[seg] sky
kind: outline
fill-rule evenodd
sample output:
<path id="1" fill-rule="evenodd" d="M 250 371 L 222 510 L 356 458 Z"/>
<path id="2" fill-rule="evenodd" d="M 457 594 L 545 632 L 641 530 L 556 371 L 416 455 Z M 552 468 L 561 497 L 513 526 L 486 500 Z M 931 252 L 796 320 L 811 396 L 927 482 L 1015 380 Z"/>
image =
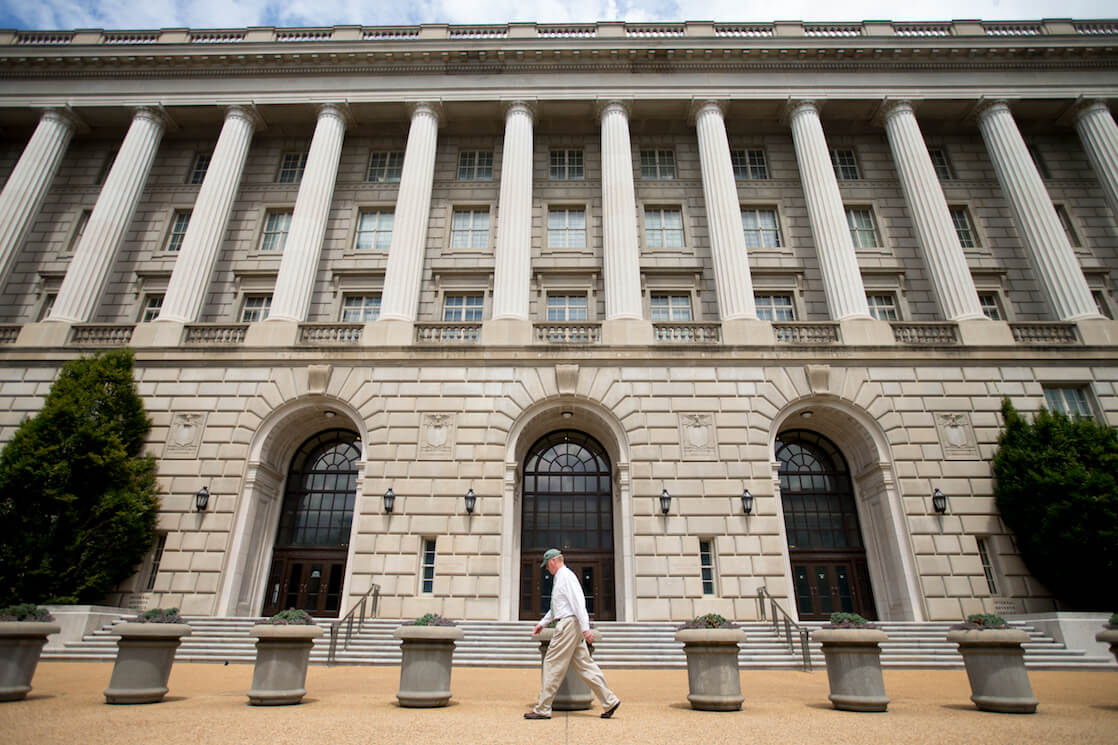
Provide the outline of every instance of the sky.
<path id="1" fill-rule="evenodd" d="M 120 29 L 192 28 L 199 29 L 235 28 L 249 26 L 312 27 L 342 25 L 383 26 L 428 23 L 472 24 L 505 23 L 510 21 L 569 22 L 624 20 L 633 22 L 699 20 L 750 22 L 780 20 L 832 21 L 981 19 L 986 20 L 1032 20 L 1044 18 L 1110 19 L 1118 17 L 1116 0 L 923 0 L 850 0 L 840 3 L 811 0 L 785 0 L 779 3 L 749 0 L 403 0 L 113 0 L 0 0 L 0 28 L 53 30 L 83 28 Z"/>

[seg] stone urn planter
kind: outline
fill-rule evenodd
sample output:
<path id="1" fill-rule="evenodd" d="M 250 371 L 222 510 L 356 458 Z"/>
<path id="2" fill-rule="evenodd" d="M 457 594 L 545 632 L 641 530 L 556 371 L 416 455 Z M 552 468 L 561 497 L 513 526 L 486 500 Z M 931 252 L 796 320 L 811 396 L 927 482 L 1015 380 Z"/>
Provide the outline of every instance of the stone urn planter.
<path id="1" fill-rule="evenodd" d="M 40 657 L 41 650 L 46 643 L 48 635 L 60 632 L 61 628 L 46 611 L 33 605 L 22 605 L 3 609 L 0 613 L 0 701 L 12 701 L 24 699 L 31 689 L 31 682 Z"/>
<path id="2" fill-rule="evenodd" d="M 186 623 L 164 622 L 125 622 L 114 627 L 113 631 L 120 635 L 117 656 L 108 688 L 103 693 L 108 704 L 136 704 L 160 702 L 168 691 L 167 685 L 175 653 L 181 642 L 182 637 L 190 635 L 192 629 Z M 169 614 L 167 618 L 177 618 L 177 614 Z"/>
<path id="3" fill-rule="evenodd" d="M 736 628 L 682 628 L 676 632 L 675 639 L 683 644 L 687 661 L 689 688 L 688 699 L 693 709 L 712 711 L 739 711 L 745 698 L 741 693 L 738 663 L 739 644 L 747 639 L 743 630 Z"/>
<path id="4" fill-rule="evenodd" d="M 552 710 L 567 711 L 586 710 L 592 707 L 594 699 L 594 694 L 584 680 L 570 666 L 559 688 L 552 705 Z M 546 654 L 550 643 L 555 634 L 555 628 L 544 628 L 538 636 L 541 661 Z M 594 644 L 602 638 L 598 629 L 592 629 Z M 589 645 L 589 650 L 593 657 L 593 645 Z"/>
<path id="5" fill-rule="evenodd" d="M 298 704 L 306 694 L 305 686 L 309 657 L 315 639 L 322 635 L 322 629 L 316 625 L 295 624 L 287 625 L 261 624 L 252 627 L 250 634 L 256 638 L 256 658 L 252 686 L 247 693 L 250 704 L 261 706 L 290 705 Z"/>
<path id="6" fill-rule="evenodd" d="M 885 694 L 880 658 L 880 643 L 888 638 L 884 632 L 871 628 L 850 627 L 846 628 L 823 628 L 814 632 L 811 639 L 821 644 L 825 660 L 830 690 L 829 700 L 836 709 L 861 712 L 885 712 L 890 701 Z"/>
<path id="7" fill-rule="evenodd" d="M 1030 638 L 1025 632 L 1004 627 L 1004 620 L 999 624 L 988 621 L 977 628 L 955 628 L 948 633 L 947 640 L 956 643 L 963 657 L 972 692 L 971 699 L 980 710 L 1003 713 L 1035 713 L 1038 703 L 1033 694 L 1024 663 L 1024 651 L 1021 644 Z M 987 628 L 990 626 L 1003 626 L 1000 628 Z"/>
<path id="8" fill-rule="evenodd" d="M 455 642 L 463 638 L 463 631 L 455 626 L 435 625 L 405 625 L 398 628 L 393 636 L 401 640 L 402 654 L 399 691 L 397 697 L 400 706 L 408 708 L 429 708 L 447 706 L 451 697 L 451 677 L 452 661 Z"/>
<path id="9" fill-rule="evenodd" d="M 1105 625 L 1102 631 L 1098 632 L 1095 637 L 1096 641 L 1108 644 L 1110 651 L 1118 663 L 1118 614 L 1114 614 L 1110 619 L 1108 624 Z"/>

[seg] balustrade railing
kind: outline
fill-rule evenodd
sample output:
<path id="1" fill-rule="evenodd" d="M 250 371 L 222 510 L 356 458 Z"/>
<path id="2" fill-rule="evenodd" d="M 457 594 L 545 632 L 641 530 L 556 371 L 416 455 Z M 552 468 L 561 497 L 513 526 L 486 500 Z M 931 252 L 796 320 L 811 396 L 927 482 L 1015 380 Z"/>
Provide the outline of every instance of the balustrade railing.
<path id="1" fill-rule="evenodd" d="M 0 344 L 14 344 L 17 340 L 20 332 L 21 326 L 17 325 L 4 325 L 0 327 Z"/>
<path id="2" fill-rule="evenodd" d="M 186 326 L 184 344 L 204 346 L 231 346 L 243 344 L 247 332 L 248 324 L 195 324 Z"/>
<path id="3" fill-rule="evenodd" d="M 1023 322 L 1021 323 L 1011 323 L 1010 327 L 1015 341 L 1022 344 L 1075 344 L 1079 341 L 1074 324 L 1067 323 Z"/>
<path id="4" fill-rule="evenodd" d="M 780 322 L 772 324 L 777 344 L 837 344 L 839 340 L 839 327 L 837 323 L 831 322 Z"/>
<path id="5" fill-rule="evenodd" d="M 892 326 L 895 340 L 900 343 L 915 345 L 953 345 L 959 343 L 956 324 L 950 323 L 940 323 L 892 322 Z"/>
<path id="6" fill-rule="evenodd" d="M 299 331 L 299 343 L 311 345 L 356 345 L 360 343 L 362 336 L 364 324 L 360 323 L 328 323 L 324 324 L 301 324 Z"/>
<path id="7" fill-rule="evenodd" d="M 804 671 L 810 672 L 813 668 L 810 651 L 809 640 L 809 630 L 799 625 L 769 593 L 764 586 L 757 588 L 757 598 L 760 621 L 771 621 L 777 633 L 783 635 L 786 644 L 791 652 L 797 651 L 797 643 L 801 656 L 801 661 Z M 770 613 L 766 613 L 766 602 L 769 607 Z"/>
<path id="8" fill-rule="evenodd" d="M 600 325 L 595 323 L 565 322 L 555 322 L 551 323 L 534 323 L 534 335 L 537 342 L 547 344 L 595 344 L 600 343 Z"/>
<path id="9" fill-rule="evenodd" d="M 415 325 L 415 339 L 417 343 L 438 343 L 475 344 L 480 340 L 481 323 L 422 323 Z"/>
<path id="10" fill-rule="evenodd" d="M 721 324 L 713 323 L 668 323 L 653 323 L 655 341 L 665 343 L 688 343 L 695 344 L 720 343 Z"/>
<path id="11" fill-rule="evenodd" d="M 72 327 L 70 340 L 71 344 L 83 346 L 125 346 L 131 341 L 134 325 L 122 325 L 88 324 L 90 325 L 76 325 Z"/>

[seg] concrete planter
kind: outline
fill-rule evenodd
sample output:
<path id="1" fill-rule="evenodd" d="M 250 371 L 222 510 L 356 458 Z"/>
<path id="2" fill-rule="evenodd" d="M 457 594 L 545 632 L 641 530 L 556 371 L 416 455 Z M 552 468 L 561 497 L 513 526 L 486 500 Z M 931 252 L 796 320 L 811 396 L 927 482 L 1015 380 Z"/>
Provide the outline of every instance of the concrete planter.
<path id="1" fill-rule="evenodd" d="M 1024 631 L 1009 629 L 967 629 L 950 631 L 946 640 L 957 643 L 963 657 L 972 692 L 971 699 L 980 710 L 1003 713 L 1035 713 L 1038 703 L 1033 695 L 1024 663 L 1024 651 L 1021 645 L 1030 638 Z"/>
<path id="2" fill-rule="evenodd" d="M 681 629 L 674 634 L 676 641 L 682 642 L 687 660 L 689 687 L 688 699 L 694 709 L 713 711 L 739 711 L 744 699 L 741 693 L 738 663 L 739 644 L 747 639 L 744 631 L 737 629 Z"/>
<path id="3" fill-rule="evenodd" d="M 168 690 L 167 685 L 175 653 L 183 636 L 191 635 L 191 627 L 186 624 L 124 622 L 118 625 L 112 630 L 120 636 L 117 655 L 109 686 L 104 692 L 107 704 L 128 704 L 155 703 L 161 701 Z"/>
<path id="4" fill-rule="evenodd" d="M 552 710 L 565 711 L 586 710 L 592 707 L 594 699 L 594 694 L 586 683 L 576 672 L 569 668 L 559 688 L 552 705 Z M 538 636 L 541 661 L 546 654 L 550 643 L 556 633 L 554 628 L 544 628 Z M 598 642 L 601 636 L 598 630 L 592 629 L 594 643 Z M 593 654 L 593 647 L 590 647 L 591 657 Z"/>
<path id="5" fill-rule="evenodd" d="M 829 699 L 836 709 L 863 712 L 885 712 L 890 701 L 885 693 L 880 658 L 880 643 L 888 638 L 884 632 L 874 629 L 840 628 L 836 629 L 820 629 L 812 634 L 812 639 L 822 645 L 830 689 Z"/>
<path id="6" fill-rule="evenodd" d="M 1095 639 L 1099 642 L 1104 643 L 1109 645 L 1109 649 L 1118 663 L 1118 628 L 1106 628 L 1096 634 Z"/>
<path id="7" fill-rule="evenodd" d="M 250 634 L 256 638 L 256 659 L 252 687 L 247 694 L 251 705 L 297 705 L 306 694 L 305 683 L 310 653 L 315 639 L 322 635 L 322 629 L 316 625 L 286 625 L 262 624 L 251 627 Z"/>
<path id="8" fill-rule="evenodd" d="M 15 621 L 17 622 L 0 622 L 0 701 L 12 701 L 24 699 L 31 688 L 31 682 L 40 657 L 40 653 L 47 640 L 48 635 L 57 633 L 61 630 L 58 624 L 47 622 Z"/>
<path id="9" fill-rule="evenodd" d="M 456 641 L 463 638 L 463 631 L 457 627 L 439 626 L 408 626 L 400 626 L 393 635 L 401 641 L 402 660 L 401 665 L 400 688 L 397 694 L 399 705 L 408 708 L 428 708 L 447 706 L 451 697 L 450 683 L 453 653 Z"/>

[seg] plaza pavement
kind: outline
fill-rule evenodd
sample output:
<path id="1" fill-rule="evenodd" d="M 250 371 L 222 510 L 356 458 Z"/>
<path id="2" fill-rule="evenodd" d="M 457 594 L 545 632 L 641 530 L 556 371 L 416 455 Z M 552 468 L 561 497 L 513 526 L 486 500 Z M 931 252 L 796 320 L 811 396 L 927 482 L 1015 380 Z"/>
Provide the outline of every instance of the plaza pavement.
<path id="1" fill-rule="evenodd" d="M 1010 715 L 979 712 L 969 700 L 969 688 L 964 670 L 886 670 L 885 685 L 892 704 L 884 715 L 833 711 L 829 703 L 826 672 L 750 671 L 741 673 L 744 707 L 739 713 L 694 712 L 688 704 L 686 670 L 605 670 L 608 683 L 624 702 L 612 720 L 601 720 L 599 706 L 585 712 L 556 713 L 551 721 L 523 720 L 538 694 L 540 669 L 454 668 L 451 706 L 439 709 L 401 709 L 396 703 L 399 669 L 393 666 L 310 667 L 304 704 L 287 707 L 252 707 L 246 703 L 253 672 L 252 665 L 174 664 L 165 702 L 150 705 L 110 706 L 103 703 L 112 663 L 40 662 L 27 700 L 0 704 L 0 744 L 9 745 L 559 745 L 742 743 L 753 745 L 903 745 L 910 742 L 931 745 L 1115 745 L 1118 741 L 1118 672 L 1030 672 L 1030 679 L 1040 706 L 1035 715 Z"/>

